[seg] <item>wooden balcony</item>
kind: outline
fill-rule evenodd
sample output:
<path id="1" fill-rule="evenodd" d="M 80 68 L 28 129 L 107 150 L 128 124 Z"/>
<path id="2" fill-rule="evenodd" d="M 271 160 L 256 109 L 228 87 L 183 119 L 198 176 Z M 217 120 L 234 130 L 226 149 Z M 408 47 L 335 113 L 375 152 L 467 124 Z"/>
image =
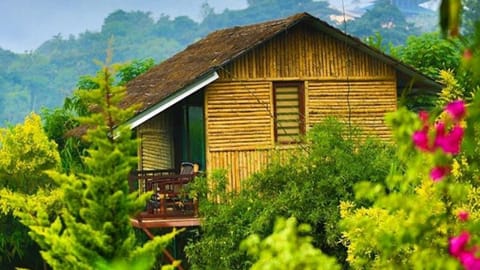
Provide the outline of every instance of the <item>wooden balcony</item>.
<path id="1" fill-rule="evenodd" d="M 132 191 L 138 190 L 141 192 L 154 192 L 146 203 L 145 210 L 132 219 L 132 223 L 135 227 L 144 228 L 167 227 L 176 227 L 199 226 L 198 211 L 198 203 L 196 199 L 189 197 L 185 187 L 198 175 L 192 172 L 179 174 L 173 170 L 143 170 L 132 172 L 129 178 L 129 184 Z"/>

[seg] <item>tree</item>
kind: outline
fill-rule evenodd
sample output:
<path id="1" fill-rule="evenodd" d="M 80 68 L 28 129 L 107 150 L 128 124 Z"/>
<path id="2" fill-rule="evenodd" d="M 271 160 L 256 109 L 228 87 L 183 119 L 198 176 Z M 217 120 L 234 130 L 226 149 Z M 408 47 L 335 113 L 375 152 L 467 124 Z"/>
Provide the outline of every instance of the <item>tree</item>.
<path id="1" fill-rule="evenodd" d="M 297 225 L 296 219 L 292 217 L 287 220 L 283 219 L 278 219 L 275 224 L 273 233 L 269 236 L 262 240 L 259 236 L 255 234 L 250 236 L 242 242 L 242 248 L 247 250 L 248 253 L 256 258 L 256 262 L 251 266 L 251 270 L 275 269 L 282 270 L 300 269 L 313 270 L 317 269 L 334 270 L 340 270 L 340 266 L 337 263 L 334 258 L 329 258 L 311 244 L 312 240 L 311 236 L 304 236 L 311 231 L 310 225 L 305 224 Z"/>
<path id="2" fill-rule="evenodd" d="M 47 169 L 54 169 L 58 167 L 60 159 L 55 142 L 49 140 L 43 131 L 39 115 L 31 114 L 25 118 L 24 123 L 10 128 L 0 128 L 0 162 L 0 189 L 6 189 L 27 195 L 35 193 L 38 189 L 53 185 L 53 181 L 42 172 Z M 28 235 L 28 228 L 21 224 L 12 214 L 11 209 L 0 210 L 0 262 L 5 268 L 12 264 L 18 264 L 15 266 L 33 267 L 40 261 L 39 257 L 38 248 Z"/>
<path id="3" fill-rule="evenodd" d="M 462 26 L 464 31 L 463 31 L 466 35 L 470 35 L 474 34 L 475 30 L 475 25 L 479 23 L 478 18 L 480 18 L 480 1 L 478 0 L 464 0 L 462 1 L 463 5 L 463 22 Z"/>
<path id="4" fill-rule="evenodd" d="M 56 149 L 57 145 L 44 134 L 39 115 L 32 114 L 26 118 L 23 125 L 17 125 L 12 128 L 6 128 L 0 129 L 0 165 L 0 182 L 2 187 L 28 194 L 34 193 L 39 187 L 51 184 L 43 171 L 49 169 L 53 169 L 59 164 L 60 158 Z"/>
<path id="5" fill-rule="evenodd" d="M 359 18 L 347 23 L 347 30 L 349 33 L 361 38 L 364 38 L 375 35 L 376 32 L 380 33 L 386 43 L 384 46 L 391 42 L 392 44 L 397 46 L 404 43 L 408 36 L 419 34 L 419 31 L 414 25 L 407 22 L 404 16 L 396 6 L 387 0 L 376 0 L 372 8 L 368 10 Z"/>
<path id="6" fill-rule="evenodd" d="M 119 80 L 118 84 L 123 85 L 132 80 L 138 76 L 144 73 L 150 69 L 155 65 L 154 59 L 152 58 L 148 58 L 146 59 L 138 60 L 136 59 L 126 64 L 119 69 L 118 74 Z"/>
<path id="7" fill-rule="evenodd" d="M 79 171 L 83 171 L 83 163 L 80 157 L 88 146 L 84 141 L 79 138 L 65 135 L 71 130 L 79 126 L 78 117 L 84 117 L 89 115 L 88 105 L 76 91 L 70 97 L 65 98 L 63 107 L 59 108 L 51 109 L 44 108 L 42 111 L 43 125 L 45 131 L 50 139 L 54 140 L 58 144 L 58 148 L 61 156 L 62 167 L 66 173 L 72 170 Z M 150 59 L 136 60 L 119 65 L 119 70 L 114 84 L 120 85 L 124 85 L 131 80 L 150 69 L 154 65 L 154 61 L 151 57 Z M 87 91 L 95 89 L 99 87 L 98 83 L 95 81 L 95 77 L 86 75 L 87 76 L 81 76 L 77 83 L 77 90 L 83 90 Z"/>
<path id="8" fill-rule="evenodd" d="M 403 62 L 412 66 L 424 74 L 435 79 L 440 79 L 440 70 L 450 70 L 455 73 L 460 73 L 459 69 L 461 61 L 461 56 L 457 53 L 463 47 L 458 40 L 445 40 L 437 33 L 426 33 L 419 36 L 409 36 L 405 45 L 398 48 L 398 55 L 400 59 Z"/>
<path id="9" fill-rule="evenodd" d="M 117 37 L 129 35 L 141 35 L 147 33 L 151 30 L 154 25 L 154 21 L 151 16 L 151 12 L 132 11 L 134 12 L 126 12 L 122 10 L 118 10 L 108 15 L 105 19 L 102 28 L 102 33 L 107 35 L 108 39 L 112 36 Z"/>
<path id="10" fill-rule="evenodd" d="M 80 118 L 81 123 L 95 127 L 87 132 L 85 139 L 90 145 L 84 158 L 86 172 L 66 174 L 52 170 L 47 173 L 59 187 L 56 191 L 59 195 L 60 210 L 55 212 L 54 217 L 49 211 L 49 204 L 39 205 L 36 201 L 24 203 L 25 198 L 18 194 L 2 193 L 3 197 L 8 199 L 15 214 L 31 230 L 30 234 L 42 249 L 41 255 L 53 269 L 94 269 L 120 261 L 136 265 L 139 261 L 144 269 L 150 269 L 155 261 L 156 255 L 165 247 L 167 240 L 173 237 L 174 233 L 161 237 L 156 237 L 142 246 L 138 245 L 129 218 L 143 208 L 149 194 L 138 195 L 130 192 L 127 180 L 130 171 L 136 163 L 135 152 L 137 145 L 137 140 L 131 138 L 129 126 L 120 126 L 115 128 L 116 124 L 125 122 L 132 115 L 135 108 L 121 109 L 117 106 L 125 94 L 125 88 L 121 86 L 113 86 L 115 75 L 115 68 L 104 66 L 93 80 L 98 85 L 98 89 L 78 91 L 81 99 L 89 104 L 96 104 L 95 111 L 85 117 Z"/>

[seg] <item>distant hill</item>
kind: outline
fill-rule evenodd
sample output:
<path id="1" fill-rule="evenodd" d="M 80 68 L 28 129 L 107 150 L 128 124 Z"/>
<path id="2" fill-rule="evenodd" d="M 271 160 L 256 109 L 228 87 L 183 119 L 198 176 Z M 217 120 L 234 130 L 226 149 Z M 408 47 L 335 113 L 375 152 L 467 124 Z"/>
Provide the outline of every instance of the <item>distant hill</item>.
<path id="1" fill-rule="evenodd" d="M 226 10 L 218 14 L 206 3 L 202 8 L 203 20 L 199 23 L 186 16 L 172 18 L 164 15 L 157 19 L 153 18 L 150 13 L 137 11 L 127 12 L 119 10 L 112 13 L 105 19 L 100 32 L 87 31 L 77 36 L 65 37 L 58 35 L 47 41 L 34 51 L 18 55 L 0 48 L 0 61 L 2 65 L 0 72 L 0 124 L 21 122 L 30 111 L 40 111 L 42 107 L 51 107 L 61 106 L 65 97 L 71 94 L 80 76 L 95 73 L 98 68 L 93 60 L 104 60 L 108 42 L 113 36 L 114 62 L 122 62 L 135 59 L 153 58 L 157 63 L 165 59 L 216 29 L 247 24 L 284 17 L 300 12 L 307 12 L 332 24 L 338 24 L 330 18 L 342 17 L 340 11 L 330 8 L 328 2 L 307 0 L 248 0 L 248 7 L 242 10 Z M 402 43 L 408 34 L 416 34 L 411 28 L 383 29 L 379 25 L 377 30 L 395 33 L 385 41 L 392 41 L 397 45 Z M 349 29 L 355 29 L 356 20 L 362 24 L 356 28 L 362 29 L 375 30 L 375 26 L 369 25 L 369 20 L 363 21 L 359 18 L 354 21 Z M 358 31 L 349 33 L 362 37 L 372 33 Z M 381 14 L 373 14 L 378 19 Z M 383 14 L 391 21 L 388 14 Z"/>

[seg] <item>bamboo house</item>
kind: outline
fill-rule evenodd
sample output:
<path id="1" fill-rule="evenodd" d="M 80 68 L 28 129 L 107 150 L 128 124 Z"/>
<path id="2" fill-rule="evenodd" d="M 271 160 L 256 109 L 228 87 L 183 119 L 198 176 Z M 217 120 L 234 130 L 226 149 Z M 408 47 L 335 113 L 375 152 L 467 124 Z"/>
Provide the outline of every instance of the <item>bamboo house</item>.
<path id="1" fill-rule="evenodd" d="M 221 168 L 226 169 L 230 189 L 238 189 L 242 180 L 266 166 L 273 150 L 282 149 L 287 151 L 299 143 L 299 138 L 315 124 L 329 116 L 350 121 L 367 132 L 388 140 L 391 135 L 384 121 L 385 113 L 396 110 L 398 98 L 407 87 L 412 92 L 437 92 L 441 88 L 439 84 L 410 67 L 351 36 L 306 13 L 302 13 L 278 20 L 215 31 L 131 81 L 127 85 L 127 95 L 122 107 L 141 104 L 136 114 L 127 123 L 141 141 L 138 151 L 139 161 L 137 171 L 131 177 L 132 187 L 155 192 L 144 215 L 131 220 L 133 225 L 142 229 L 151 236 L 147 228 L 194 226 L 200 225 L 196 214 L 197 202 L 193 199 L 181 199 L 180 194 L 183 186 L 192 180 L 197 170 L 208 171 Z M 170 216 L 182 216 L 174 220 Z"/>
<path id="2" fill-rule="evenodd" d="M 140 160 L 138 170 L 176 168 L 183 160 L 200 164 L 201 169 L 208 171 L 219 168 L 227 169 L 230 188 L 239 188 L 241 180 L 262 168 L 268 161 L 269 152 L 273 149 L 291 146 L 313 125 L 328 116 L 349 119 L 368 133 L 387 139 L 391 134 L 384 122 L 384 114 L 397 109 L 397 98 L 409 84 L 416 91 L 438 91 L 441 86 L 412 68 L 344 33 L 307 13 L 302 13 L 287 18 L 263 23 L 220 30 L 212 33 L 127 84 L 127 97 L 124 106 L 142 104 L 140 110 L 128 123 L 142 141 L 138 152 Z"/>

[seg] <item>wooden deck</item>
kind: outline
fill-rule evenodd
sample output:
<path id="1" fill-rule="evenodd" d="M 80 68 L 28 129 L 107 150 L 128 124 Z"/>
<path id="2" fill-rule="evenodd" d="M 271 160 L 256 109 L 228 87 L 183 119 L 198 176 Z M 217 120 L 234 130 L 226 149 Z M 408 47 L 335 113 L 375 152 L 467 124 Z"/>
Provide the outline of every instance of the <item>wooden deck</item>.
<path id="1" fill-rule="evenodd" d="M 175 170 L 168 169 L 166 170 L 151 170 L 133 171 L 129 178 L 130 191 L 139 191 L 140 193 L 149 192 L 153 192 L 145 207 L 145 211 L 140 213 L 130 219 L 132 226 L 141 229 L 151 239 L 155 238 L 150 229 L 159 228 L 176 228 L 200 226 L 201 222 L 198 216 L 198 202 L 196 198 L 191 198 L 187 192 L 188 186 L 194 179 L 197 173 L 189 170 L 181 170 L 179 174 L 176 174 Z M 163 253 L 167 260 L 172 263 L 177 260 L 164 248 Z M 181 270 L 184 269 L 181 264 L 176 267 Z"/>
<path id="2" fill-rule="evenodd" d="M 132 226 L 140 229 L 149 228 L 166 228 L 189 227 L 200 226 L 201 222 L 200 223 L 200 218 L 196 217 L 147 217 L 149 216 L 143 217 L 141 215 L 131 219 Z"/>
<path id="3" fill-rule="evenodd" d="M 188 184 L 192 182 L 196 175 L 195 173 L 181 174 L 175 174 L 174 170 L 145 170 L 141 171 L 134 171 L 130 176 L 129 183 L 132 191 L 149 192 L 154 192 L 146 204 L 145 211 L 131 218 L 133 226 L 139 228 L 153 228 L 182 227 L 199 226 L 200 222 L 198 215 L 198 204 L 196 198 L 191 198 L 186 190 Z"/>

